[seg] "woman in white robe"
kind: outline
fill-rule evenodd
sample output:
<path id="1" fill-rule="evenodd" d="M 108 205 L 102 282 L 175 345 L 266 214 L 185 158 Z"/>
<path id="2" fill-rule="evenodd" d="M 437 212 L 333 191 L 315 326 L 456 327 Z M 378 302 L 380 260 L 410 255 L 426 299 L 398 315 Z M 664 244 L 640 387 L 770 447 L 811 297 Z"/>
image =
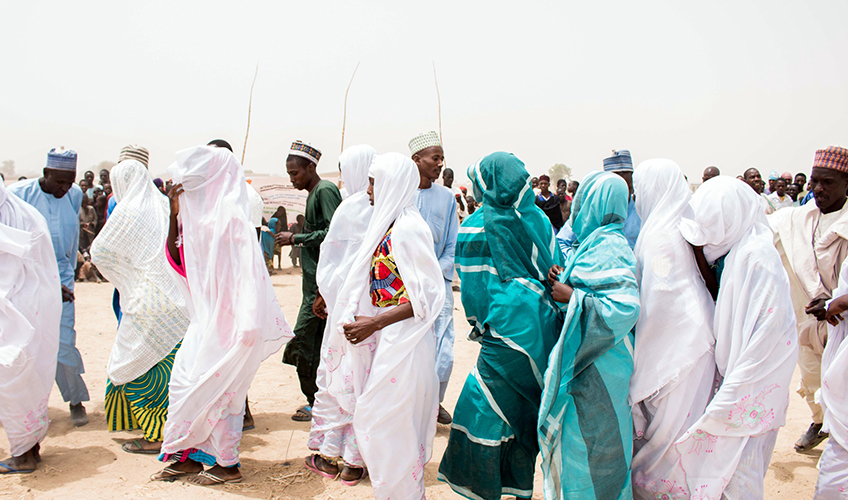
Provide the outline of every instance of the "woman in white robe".
<path id="1" fill-rule="evenodd" d="M 5 189 L 0 181 L 0 282 L 0 420 L 10 443 L 12 458 L 0 463 L 0 474 L 34 472 L 40 459 L 39 449 L 48 429 L 47 405 L 56 372 L 62 304 L 61 284 L 48 226 L 43 216 L 33 207 Z"/>
<path id="2" fill-rule="evenodd" d="M 672 480 L 656 483 L 659 492 L 671 498 L 726 498 L 730 500 L 764 497 L 763 484 L 779 428 L 785 424 L 790 382 L 798 355 L 796 323 L 790 295 L 788 277 L 784 271 L 758 197 L 745 183 L 727 176 L 719 176 L 702 185 L 692 198 L 693 217 L 684 216 L 680 224 L 681 235 L 695 247 L 702 247 L 706 263 L 717 267 L 719 283 L 714 320 L 715 352 L 718 373 L 722 378 L 718 391 L 708 405 L 704 414 L 675 443 L 686 478 L 685 484 Z M 712 270 L 699 264 L 702 274 L 708 274 Z"/>
<path id="3" fill-rule="evenodd" d="M 642 227 L 634 250 L 637 260 L 637 279 L 639 283 L 641 310 L 635 333 L 635 368 L 630 384 L 630 398 L 633 409 L 634 431 L 634 455 L 632 465 L 633 492 L 636 499 L 654 499 L 663 486 L 663 481 L 685 482 L 685 473 L 680 466 L 679 455 L 673 445 L 704 413 L 711 396 L 716 370 L 713 346 L 715 341 L 712 328 L 715 304 L 699 272 L 691 246 L 682 236 L 678 227 L 682 216 L 692 217 L 691 192 L 682 172 L 677 164 L 668 159 L 652 159 L 641 163 L 635 170 L 633 177 L 637 211 L 642 221 Z"/>
<path id="4" fill-rule="evenodd" d="M 168 200 L 156 187 L 146 167 L 137 160 L 124 160 L 113 168 L 110 177 L 117 205 L 91 247 L 92 261 L 120 294 L 121 316 L 114 345 L 107 366 L 108 379 L 105 402 L 107 422 L 110 431 L 142 429 L 145 437 L 123 444 L 123 450 L 132 453 L 158 454 L 162 439 L 162 433 L 168 412 L 168 384 L 175 354 L 189 324 L 186 302 L 176 283 L 165 256 L 169 213 Z"/>
<path id="5" fill-rule="evenodd" d="M 848 342 L 844 341 L 848 333 L 848 323 L 846 323 L 848 307 L 848 259 L 842 265 L 838 285 L 833 291 L 833 299 L 829 304 L 827 316 L 829 323 L 827 344 L 823 353 L 821 370 L 822 374 L 821 401 L 824 413 L 823 430 L 831 435 L 819 460 L 819 473 L 814 500 L 844 500 L 848 494 L 848 436 Z"/>
<path id="6" fill-rule="evenodd" d="M 305 458 L 306 467 L 327 478 L 339 477 L 346 485 L 354 485 L 363 477 L 365 465 L 355 438 L 353 423 L 355 405 L 359 392 L 354 390 L 346 392 L 345 378 L 363 380 L 370 365 L 370 352 L 357 356 L 342 356 L 341 350 L 368 350 L 370 344 L 353 346 L 339 335 L 333 335 L 332 325 L 327 322 L 322 343 L 321 361 L 318 368 L 316 382 L 318 387 L 312 412 L 312 420 L 308 448 L 318 453 Z M 315 277 L 319 288 L 318 310 L 323 301 L 327 312 L 317 310 L 315 314 L 326 318 L 334 312 L 341 288 L 366 234 L 373 210 L 367 190 L 369 183 L 368 171 L 377 152 L 370 145 L 360 145 L 347 148 L 339 158 L 341 174 L 348 197 L 337 208 L 322 246 Z M 339 357 L 338 362 L 333 362 L 334 355 Z"/>
<path id="7" fill-rule="evenodd" d="M 380 499 L 424 499 L 424 467 L 431 457 L 438 406 L 438 381 L 435 371 L 435 337 L 433 325 L 444 303 L 444 280 L 433 249 L 432 233 L 416 207 L 416 197 L 420 176 L 412 159 L 397 153 L 390 153 L 374 158 L 369 175 L 373 180 L 367 191 L 374 202 L 374 210 L 360 249 L 352 263 L 328 323 L 333 326 L 327 337 L 332 341 L 326 361 L 329 370 L 336 369 L 345 356 L 364 356 L 354 364 L 370 363 L 364 378 L 345 377 L 345 389 L 356 392 L 353 426 L 360 453 L 369 470 L 375 497 Z"/>
<path id="8" fill-rule="evenodd" d="M 153 476 L 154 481 L 197 473 L 188 480 L 200 486 L 240 481 L 239 450 L 247 390 L 262 361 L 294 337 L 279 305 L 250 218 L 246 183 L 242 167 L 230 151 L 223 148 L 200 146 L 178 152 L 176 161 L 168 170 L 175 184 L 171 191 L 171 219 L 166 256 L 170 261 L 188 305 L 190 324 L 175 360 L 169 388 L 169 416 L 165 426 L 161 460 L 176 462 Z M 203 465 L 212 467 L 203 471 Z"/>

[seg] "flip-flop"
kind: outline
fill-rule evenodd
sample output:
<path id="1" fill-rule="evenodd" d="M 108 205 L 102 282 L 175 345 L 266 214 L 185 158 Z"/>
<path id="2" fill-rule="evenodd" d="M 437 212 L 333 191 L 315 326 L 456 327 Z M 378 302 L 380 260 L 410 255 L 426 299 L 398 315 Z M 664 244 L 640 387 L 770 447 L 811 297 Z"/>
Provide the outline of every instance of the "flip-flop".
<path id="1" fill-rule="evenodd" d="M 150 476 L 150 481 L 163 481 L 172 482 L 181 477 L 194 474 L 194 473 L 182 471 L 177 470 L 170 467 L 165 467 L 163 470 L 157 473 Z M 159 476 L 162 474 L 166 474 L 168 475 Z"/>
<path id="2" fill-rule="evenodd" d="M 27 474 L 31 473 L 35 471 L 35 469 L 16 469 L 9 465 L 4 462 L 0 462 L 0 467 L 7 469 L 5 472 L 0 472 L 0 475 L 15 474 Z"/>
<path id="3" fill-rule="evenodd" d="M 207 471 L 203 471 L 196 475 L 213 482 L 209 484 L 200 484 L 193 482 L 189 481 L 189 483 L 199 486 L 212 486 L 221 484 L 234 483 L 239 483 L 243 481 L 243 477 L 241 477 L 230 479 L 224 479 L 211 474 Z"/>
<path id="4" fill-rule="evenodd" d="M 307 422 L 312 420 L 312 407 L 308 405 L 305 405 L 299 408 L 298 408 L 294 415 L 290 418 L 295 421 Z"/>
<path id="5" fill-rule="evenodd" d="M 340 475 L 340 471 L 334 475 L 323 471 L 318 468 L 315 464 L 315 459 L 316 455 L 314 454 L 308 457 L 304 458 L 304 464 L 306 468 L 315 473 L 323 477 L 328 479 L 335 480 Z"/>
<path id="6" fill-rule="evenodd" d="M 122 446 L 122 450 L 129 453 L 136 454 L 146 454 L 150 455 L 155 454 L 157 455 L 161 453 L 161 449 L 159 450 L 152 450 L 144 449 L 138 439 L 137 439 L 126 442 Z M 129 448 L 130 444 L 135 445 L 136 449 Z"/>
<path id="7" fill-rule="evenodd" d="M 350 481 L 345 480 L 340 478 L 340 481 L 343 485 L 348 486 L 355 486 L 361 482 L 364 479 L 368 477 L 368 472 L 367 468 L 363 468 L 361 476 L 357 479 Z"/>

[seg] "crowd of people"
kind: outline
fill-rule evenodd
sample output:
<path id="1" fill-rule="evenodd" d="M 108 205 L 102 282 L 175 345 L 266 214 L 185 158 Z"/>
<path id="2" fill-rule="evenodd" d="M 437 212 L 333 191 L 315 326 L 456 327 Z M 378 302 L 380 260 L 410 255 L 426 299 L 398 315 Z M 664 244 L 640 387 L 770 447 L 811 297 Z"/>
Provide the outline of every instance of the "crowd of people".
<path id="1" fill-rule="evenodd" d="M 0 463 L 0 474 L 33 472 L 41 459 L 40 444 L 48 432 L 47 403 L 54 379 L 77 427 L 87 424 L 83 359 L 75 345 L 74 270 L 82 249 L 116 290 L 112 306 L 120 324 L 107 366 L 106 413 L 109 430 L 141 430 L 143 436 L 122 445 L 125 452 L 156 455 L 166 466 L 151 476 L 154 481 L 184 480 L 205 486 L 241 481 L 239 445 L 243 431 L 253 426 L 246 395 L 261 362 L 284 347 L 283 362 L 295 366 L 305 403 L 293 410 L 292 420 L 311 422 L 306 469 L 353 487 L 368 476 L 376 499 L 424 499 L 424 467 L 431 460 L 437 424 L 451 426 L 437 476 L 457 493 L 470 499 L 532 498 L 536 460 L 541 457 L 545 499 L 763 499 L 763 484 L 780 427 L 785 424 L 792 373 L 800 367 L 800 394 L 810 407 L 811 426 L 794 445 L 802 453 L 824 443 L 816 499 L 842 499 L 848 482 L 848 346 L 843 315 L 848 309 L 848 149 L 832 146 L 816 152 L 809 175 L 771 172 L 767 185 L 755 167 L 734 179 L 709 166 L 694 193 L 678 164 L 666 159 L 647 159 L 634 168 L 629 150 L 616 150 L 580 181 L 563 179 L 531 178 L 522 161 L 506 151 L 488 154 L 466 169 L 470 188 L 457 187 L 438 134 L 428 131 L 409 140 L 409 154 L 379 153 L 367 144 L 346 148 L 338 161 L 343 189 L 317 175 L 322 151 L 299 140 L 292 144 L 284 167 L 294 188 L 308 192 L 305 211 L 291 227 L 282 206 L 265 222 L 262 202 L 225 140 L 178 151 L 166 183 L 149 175 L 147 149 L 128 145 L 95 187 L 92 171 L 76 182 L 76 152 L 51 149 L 42 177 L 0 187 L 0 419 L 10 440 L 12 457 Z M 455 290 L 480 351 L 452 412 L 443 403 L 453 370 Z M 274 258 L 289 246 L 302 267 L 302 302 L 293 327 L 284 316 L 269 277 Z"/>

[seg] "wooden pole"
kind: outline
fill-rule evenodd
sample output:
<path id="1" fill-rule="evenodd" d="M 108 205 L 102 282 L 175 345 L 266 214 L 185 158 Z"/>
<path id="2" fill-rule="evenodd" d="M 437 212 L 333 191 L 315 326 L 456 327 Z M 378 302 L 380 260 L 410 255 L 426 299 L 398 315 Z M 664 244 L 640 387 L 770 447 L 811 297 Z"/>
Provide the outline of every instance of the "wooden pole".
<path id="1" fill-rule="evenodd" d="M 344 152 L 344 139 L 346 123 L 346 111 L 348 95 L 351 86 L 358 68 L 361 61 L 359 61 L 356 66 L 354 70 L 348 86 L 345 93 L 344 105 L 343 124 L 341 140 L 341 151 Z"/>
<path id="2" fill-rule="evenodd" d="M 248 140 L 250 123 L 251 118 L 252 104 L 252 97 L 254 88 L 258 73 L 258 63 L 257 63 L 253 80 L 251 85 L 249 103 L 247 123 L 246 134 L 243 148 L 243 152 L 241 162 L 243 167 L 246 152 L 247 140 Z"/>
<path id="3" fill-rule="evenodd" d="M 439 126 L 439 138 L 441 142 L 444 148 L 444 141 L 442 133 L 441 118 L 440 94 L 439 89 L 436 72 L 435 62 L 433 60 L 433 68 L 434 78 L 437 95 L 438 116 Z"/>

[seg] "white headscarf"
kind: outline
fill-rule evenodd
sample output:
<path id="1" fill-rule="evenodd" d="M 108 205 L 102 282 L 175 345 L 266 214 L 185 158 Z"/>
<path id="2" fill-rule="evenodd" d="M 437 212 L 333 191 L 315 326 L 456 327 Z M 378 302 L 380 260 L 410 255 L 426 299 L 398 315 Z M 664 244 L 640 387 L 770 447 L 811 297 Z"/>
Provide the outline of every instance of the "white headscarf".
<path id="1" fill-rule="evenodd" d="M 417 168 L 410 158 L 398 153 L 389 153 L 374 157 L 368 176 L 374 178 L 374 211 L 360 248 L 351 264 L 332 317 L 328 319 L 333 326 L 333 334 L 339 336 L 342 342 L 349 344 L 344 336 L 343 325 L 352 322 L 361 309 L 371 307 L 369 291 L 371 262 L 376 249 L 391 225 L 393 255 L 414 311 L 416 329 L 409 332 L 395 358 L 399 362 L 417 345 L 421 336 L 428 333 L 445 300 L 444 282 L 433 249 L 432 233 L 416 207 L 416 198 L 420 177 Z"/>
<path id="2" fill-rule="evenodd" d="M 681 235 L 693 245 L 702 245 L 710 263 L 725 255 L 714 319 L 716 365 L 723 381 L 704 414 L 676 443 L 690 488 L 700 487 L 701 495 L 718 498 L 738 465 L 748 438 L 761 435 L 784 425 L 788 406 L 789 386 L 797 359 L 798 345 L 795 317 L 790 296 L 788 276 L 783 268 L 757 194 L 749 186 L 734 178 L 719 176 L 702 185 L 692 197 L 693 216 L 683 218 L 680 225 Z"/>
<path id="3" fill-rule="evenodd" d="M 169 201 L 155 186 L 147 168 L 137 160 L 125 160 L 114 167 L 111 173 L 113 192 L 117 205 L 91 247 L 92 261 L 98 269 L 120 292 L 122 317 L 107 368 L 107 373 L 113 385 L 122 385 L 141 376 L 167 356 L 184 335 L 189 323 L 186 302 L 176 285 L 165 256 L 165 247 L 169 226 Z"/>
<path id="4" fill-rule="evenodd" d="M 195 447 L 216 457 L 219 464 L 229 466 L 238 463 L 238 450 L 246 392 L 261 362 L 293 337 L 276 297 L 250 217 L 246 183 L 242 167 L 231 152 L 222 148 L 200 146 L 178 152 L 176 162 L 168 170 L 175 184 L 182 184 L 185 191 L 179 200 L 180 206 L 179 218 L 182 225 L 183 257 L 188 288 L 184 289 L 189 305 L 191 323 L 176 357 L 170 385 L 170 405 L 162 451 L 169 454 Z"/>
<path id="5" fill-rule="evenodd" d="M 369 184 L 368 170 L 377 153 L 370 145 L 358 145 L 346 149 L 339 158 L 341 165 L 341 175 L 349 196 L 339 205 L 334 214 L 326 236 L 320 247 L 320 257 L 316 272 L 316 282 L 323 297 L 327 304 L 328 311 L 332 310 L 339 292 L 365 235 L 373 210 L 366 190 Z"/>
<path id="6" fill-rule="evenodd" d="M 689 203 L 692 194 L 677 163 L 664 159 L 652 159 L 641 163 L 634 172 L 633 181 L 636 198 L 636 209 L 642 221 L 642 227 L 634 250 L 637 260 L 637 277 L 640 287 L 641 312 L 636 327 L 635 368 L 631 383 L 631 400 L 634 404 L 649 397 L 671 382 L 676 382 L 687 373 L 700 357 L 711 349 L 714 342 L 712 327 L 714 303 L 699 273 L 691 246 L 681 236 L 678 226 L 683 216 L 692 217 L 693 213 Z"/>
<path id="7" fill-rule="evenodd" d="M 0 277 L 0 418 L 10 442 L 12 456 L 20 456 L 44 438 L 48 429 L 47 406 L 56 370 L 62 304 L 58 266 L 51 241 L 50 231 L 44 218 L 35 208 L 7 191 L 0 181 Z"/>

